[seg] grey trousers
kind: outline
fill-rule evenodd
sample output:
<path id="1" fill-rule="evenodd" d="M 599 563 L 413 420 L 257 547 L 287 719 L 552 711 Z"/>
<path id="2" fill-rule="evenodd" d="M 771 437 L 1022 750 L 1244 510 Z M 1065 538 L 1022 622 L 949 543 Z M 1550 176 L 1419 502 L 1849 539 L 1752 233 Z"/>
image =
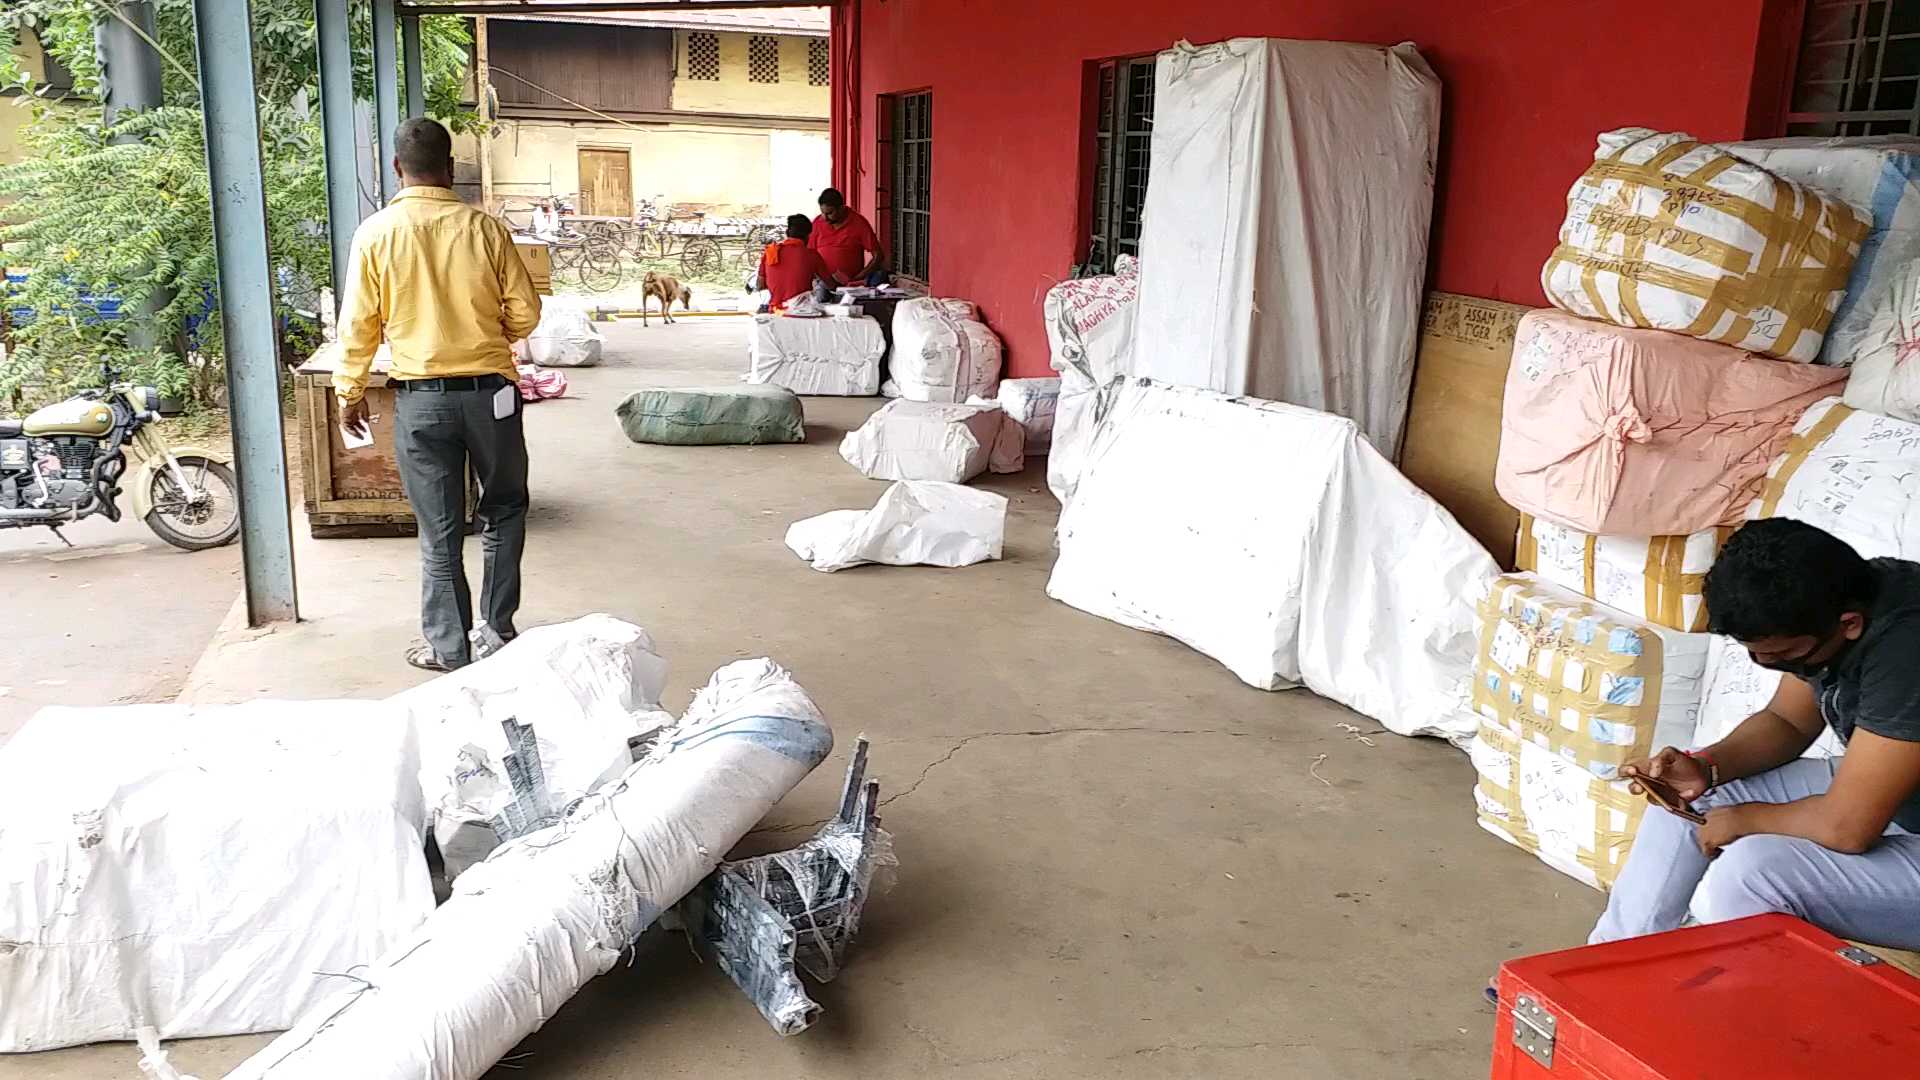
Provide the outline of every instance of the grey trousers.
<path id="1" fill-rule="evenodd" d="M 1789 913 L 1841 937 L 1907 950 L 1920 949 L 1920 838 L 1893 824 L 1875 846 L 1860 855 L 1838 853 L 1803 838 L 1758 834 L 1737 840 L 1711 861 L 1699 851 L 1694 824 L 1661 809 L 1649 807 L 1603 914 L 1589 940 L 1594 944 L 1680 928 L 1690 911 L 1702 922 L 1721 922 L 1764 913 Z M 1728 782 L 1695 802 L 1700 810 L 1745 803 L 1787 803 L 1827 792 L 1839 760 L 1802 759 L 1750 778 Z"/>
<path id="2" fill-rule="evenodd" d="M 528 465 L 521 402 L 516 390 L 512 395 L 512 414 L 501 420 L 493 416 L 493 399 L 499 388 L 511 385 L 502 376 L 481 377 L 482 389 L 398 389 L 394 431 L 397 457 L 405 491 L 417 521 L 422 563 L 422 633 L 440 661 L 453 668 L 469 662 L 468 634 L 473 625 L 472 601 L 463 561 L 466 478 L 470 467 L 480 488 L 475 514 L 481 532 L 485 568 L 479 615 L 501 636 L 512 637 L 521 595 L 521 562 L 525 541 Z"/>

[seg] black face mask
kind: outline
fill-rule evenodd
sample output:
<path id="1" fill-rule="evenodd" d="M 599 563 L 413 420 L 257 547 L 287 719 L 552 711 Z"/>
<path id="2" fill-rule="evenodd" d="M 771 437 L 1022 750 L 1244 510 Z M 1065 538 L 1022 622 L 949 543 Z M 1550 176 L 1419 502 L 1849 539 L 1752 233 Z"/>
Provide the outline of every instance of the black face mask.
<path id="1" fill-rule="evenodd" d="M 1817 654 L 1827 647 L 1827 642 L 1822 642 L 1798 658 L 1768 662 L 1754 661 L 1758 666 L 1807 680 L 1813 680 L 1829 671 L 1844 659 L 1853 644 L 1843 638 L 1841 646 L 1830 657 L 1818 662 L 1809 661 L 1808 657 Z"/>

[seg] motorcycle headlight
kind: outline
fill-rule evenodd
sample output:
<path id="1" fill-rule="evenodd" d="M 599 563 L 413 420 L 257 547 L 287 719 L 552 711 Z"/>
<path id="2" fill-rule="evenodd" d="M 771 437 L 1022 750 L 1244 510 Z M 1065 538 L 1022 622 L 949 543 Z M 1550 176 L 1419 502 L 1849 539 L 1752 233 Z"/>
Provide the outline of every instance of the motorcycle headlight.
<path id="1" fill-rule="evenodd" d="M 159 414 L 161 410 L 161 395 L 157 388 L 149 386 L 135 387 L 133 395 L 136 406 L 143 411 Z"/>

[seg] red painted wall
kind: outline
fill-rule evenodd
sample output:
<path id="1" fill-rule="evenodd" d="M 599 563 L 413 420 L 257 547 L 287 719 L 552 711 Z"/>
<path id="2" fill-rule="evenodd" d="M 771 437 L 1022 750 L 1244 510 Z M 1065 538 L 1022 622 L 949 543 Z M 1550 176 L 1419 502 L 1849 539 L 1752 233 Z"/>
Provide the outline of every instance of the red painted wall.
<path id="1" fill-rule="evenodd" d="M 1792 0 L 1308 0 L 1270 4 L 1231 0 L 845 0 L 859 26 L 860 173 L 850 196 L 863 210 L 873 206 L 877 96 L 929 87 L 935 96 L 931 283 L 936 294 L 972 298 L 1007 342 L 1014 375 L 1044 375 L 1049 361 L 1039 308 L 1046 288 L 1067 273 L 1080 245 L 1086 61 L 1155 51 L 1182 37 L 1198 43 L 1243 35 L 1418 44 L 1443 83 L 1443 123 L 1429 284 L 1438 289 L 1525 303 L 1543 303 L 1538 273 L 1555 240 L 1566 191 L 1590 159 L 1596 132 L 1633 124 L 1717 139 L 1741 137 L 1772 104 L 1759 99 L 1778 76 L 1756 78 L 1756 57 Z"/>

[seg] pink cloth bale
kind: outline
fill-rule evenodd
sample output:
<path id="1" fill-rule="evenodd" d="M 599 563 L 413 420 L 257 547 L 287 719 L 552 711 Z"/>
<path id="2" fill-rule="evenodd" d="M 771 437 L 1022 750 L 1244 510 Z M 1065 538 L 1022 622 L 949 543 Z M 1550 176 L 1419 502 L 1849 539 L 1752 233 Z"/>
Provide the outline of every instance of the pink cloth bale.
<path id="1" fill-rule="evenodd" d="M 1531 311 L 1520 321 L 1506 387 L 1495 485 L 1502 498 L 1517 509 L 1586 533 L 1609 536 L 1684 535 L 1739 522 L 1802 411 L 1837 390 L 1848 374 L 1844 369 L 1779 361 L 1726 345 L 1657 330 L 1633 329 L 1591 321 L 1555 311 Z"/>
<path id="2" fill-rule="evenodd" d="M 519 391 L 523 401 L 530 402 L 564 396 L 568 388 L 568 379 L 564 373 L 529 364 L 517 365 Z"/>

